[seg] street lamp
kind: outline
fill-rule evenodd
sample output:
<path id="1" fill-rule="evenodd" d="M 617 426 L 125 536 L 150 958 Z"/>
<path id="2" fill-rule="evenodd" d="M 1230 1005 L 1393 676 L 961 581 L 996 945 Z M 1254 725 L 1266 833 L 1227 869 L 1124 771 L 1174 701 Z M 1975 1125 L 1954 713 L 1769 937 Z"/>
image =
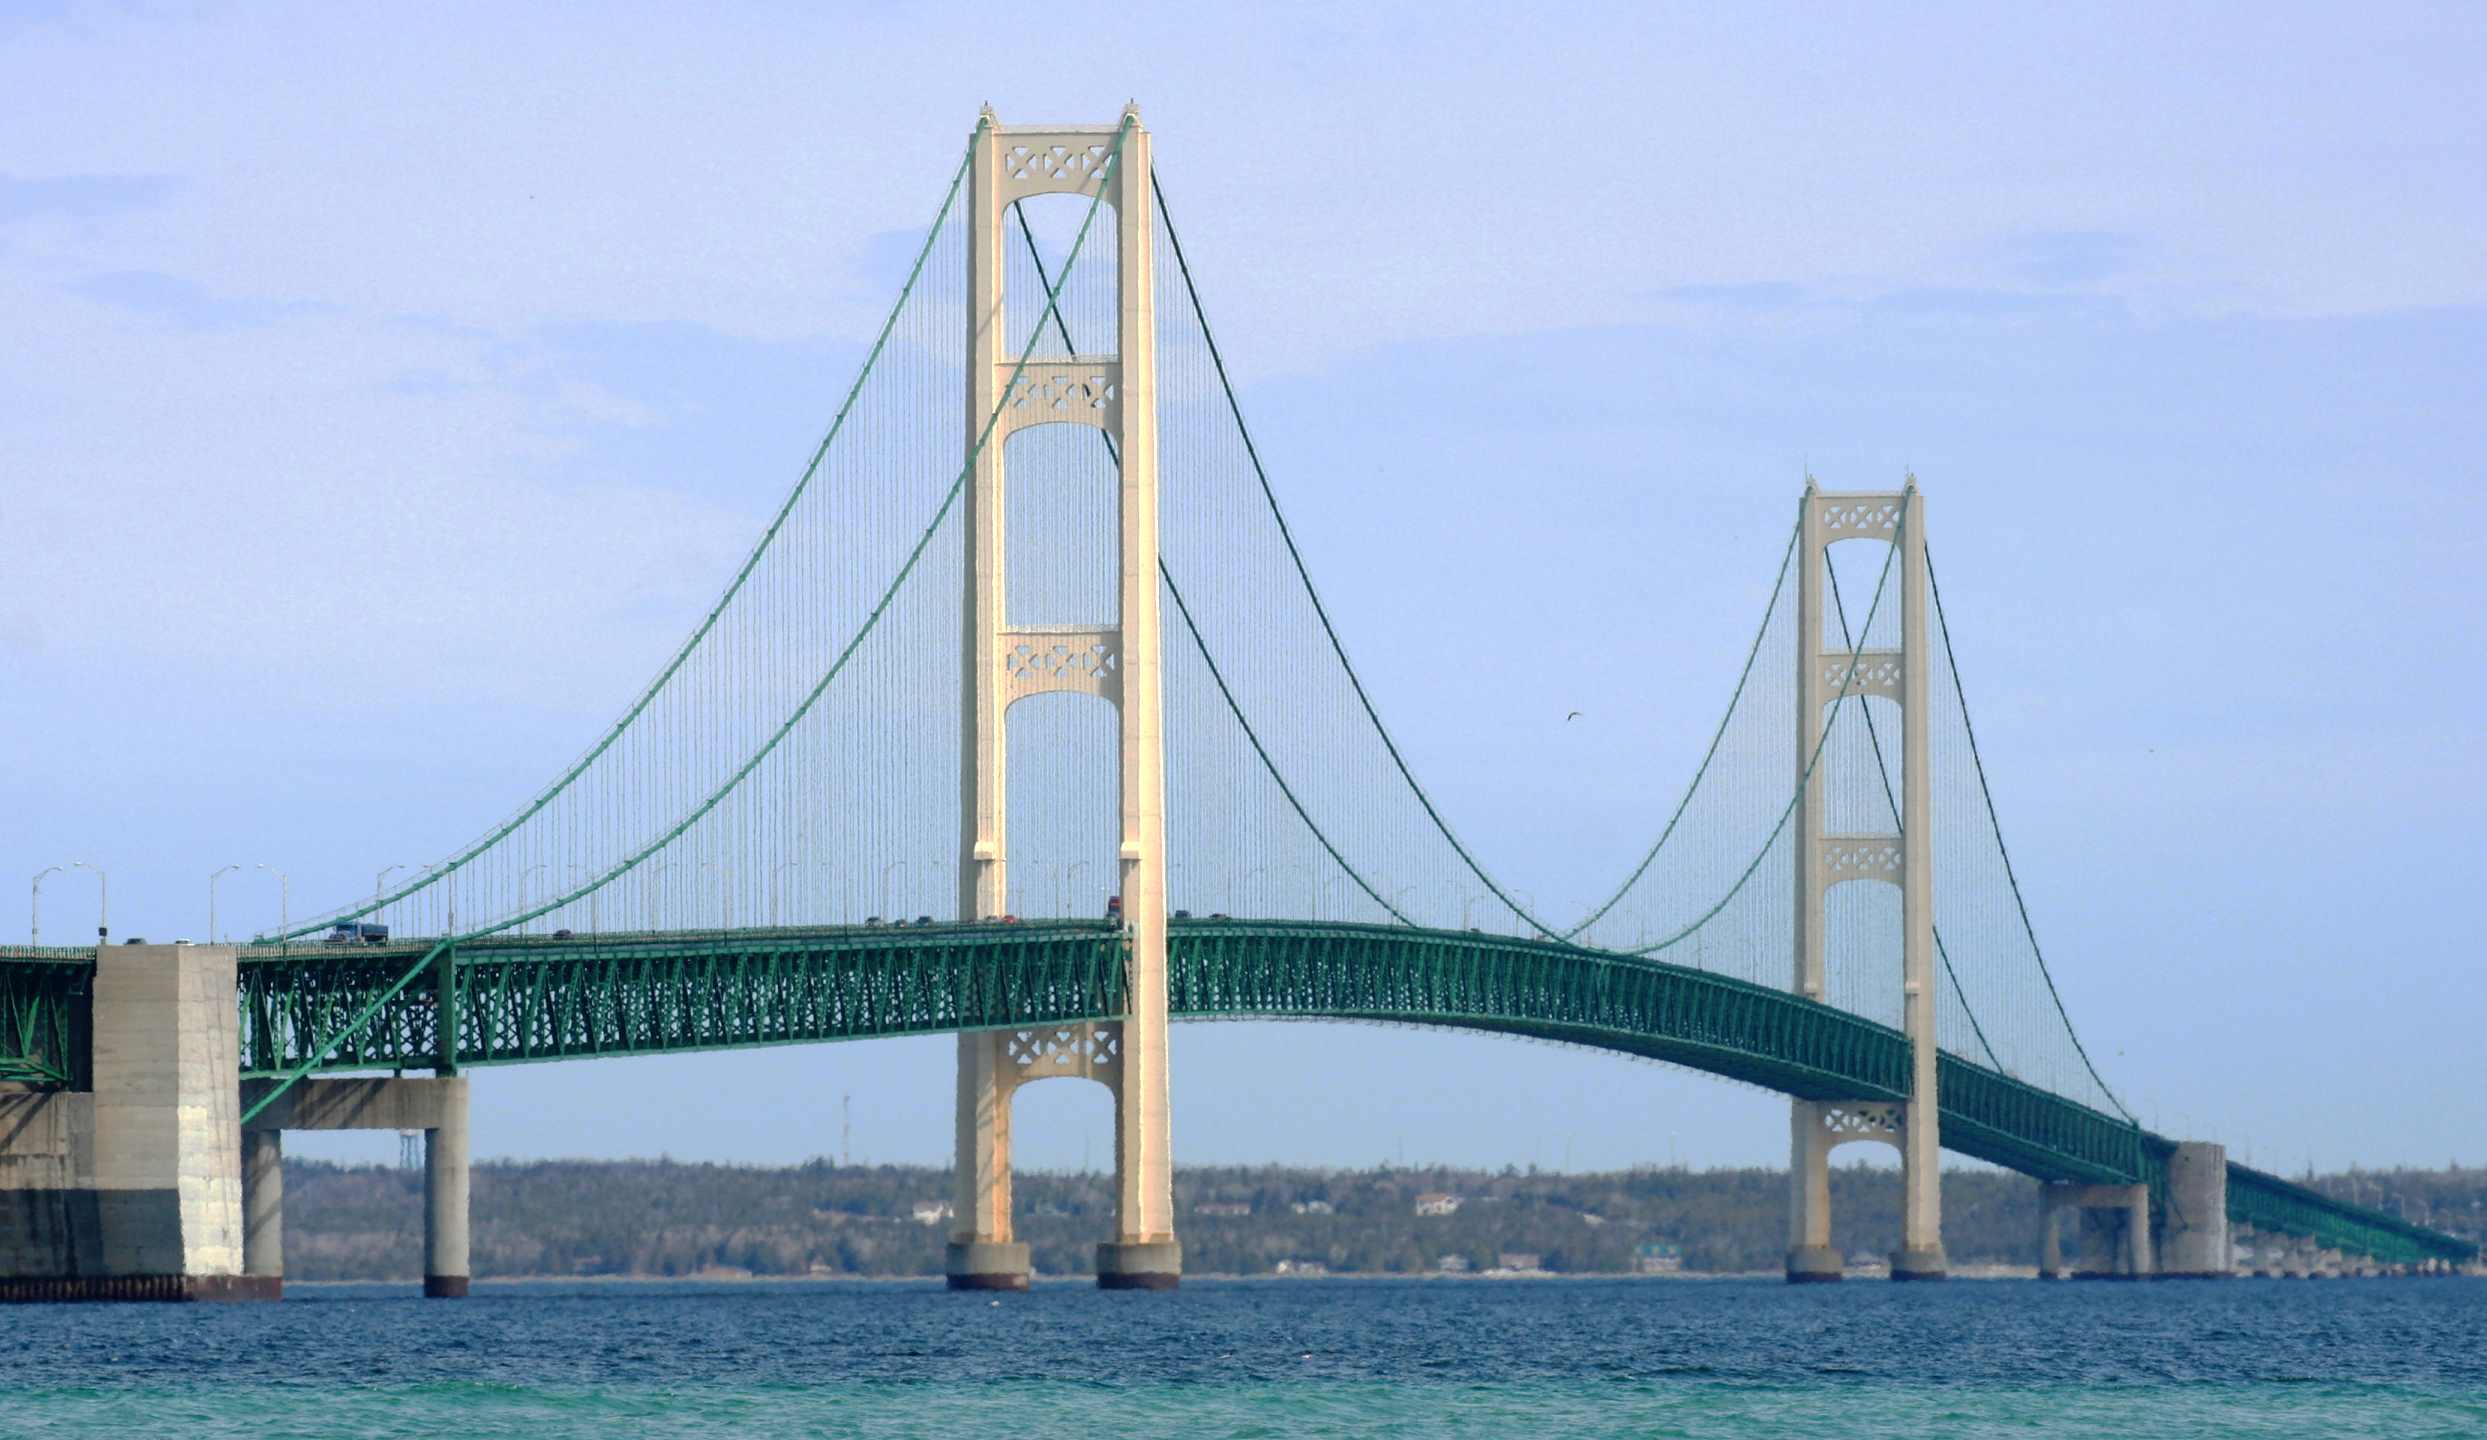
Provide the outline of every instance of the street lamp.
<path id="1" fill-rule="evenodd" d="M 659 861 L 648 868 L 648 879 L 643 882 L 647 914 L 647 929 L 651 934 L 659 930 L 658 906 L 661 895 L 661 874 L 673 867 L 673 861 Z"/>
<path id="2" fill-rule="evenodd" d="M 219 943 L 217 919 L 217 886 L 221 876 L 242 868 L 239 863 L 226 865 L 210 873 L 207 878 L 208 896 L 208 944 Z"/>
<path id="3" fill-rule="evenodd" d="M 718 873 L 718 892 L 720 901 L 722 929 L 732 930 L 731 897 L 728 882 L 731 869 L 722 862 L 714 861 L 702 861 L 702 870 L 715 869 Z"/>
<path id="4" fill-rule="evenodd" d="M 797 858 L 779 863 L 772 871 L 770 879 L 769 900 L 769 926 L 775 929 L 779 926 L 781 878 L 786 869 L 799 867 L 803 862 Z"/>
<path id="5" fill-rule="evenodd" d="M 900 859 L 888 863 L 882 868 L 880 917 L 886 920 L 891 919 L 890 890 L 892 873 L 896 870 L 908 867 L 909 861 Z"/>
<path id="6" fill-rule="evenodd" d="M 382 907 L 386 879 L 389 874 L 408 867 L 402 864 L 393 864 L 383 868 L 375 874 L 374 902 L 371 913 L 376 924 Z"/>
<path id="7" fill-rule="evenodd" d="M 290 879 L 288 874 L 264 862 L 255 863 L 254 868 L 268 871 L 280 880 L 280 924 L 277 939 L 280 945 L 288 943 L 288 932 L 290 928 Z"/>
<path id="8" fill-rule="evenodd" d="M 601 891 L 600 887 L 588 890 L 586 897 L 588 902 L 588 922 L 591 935 L 600 934 L 599 909 L 599 898 Z M 576 863 L 566 866 L 566 872 L 570 877 L 570 884 L 573 894 L 581 888 L 582 878 L 592 868 Z"/>
<path id="9" fill-rule="evenodd" d="M 539 863 L 531 866 L 523 867 L 519 873 L 518 880 L 516 910 L 523 917 L 528 907 L 528 877 L 547 868 L 545 864 Z M 522 926 L 527 922 L 521 920 Z"/>
<path id="10" fill-rule="evenodd" d="M 55 864 L 40 871 L 31 878 L 30 945 L 40 946 L 40 888 L 44 878 L 51 874 L 60 872 L 64 867 Z"/>
<path id="11" fill-rule="evenodd" d="M 1070 906 L 1071 897 L 1075 892 L 1078 873 L 1090 863 L 1083 860 L 1072 862 L 1068 865 L 1063 875 L 1061 912 L 1062 918 L 1069 918 L 1072 913 Z"/>
<path id="12" fill-rule="evenodd" d="M 108 940 L 108 877 L 103 869 L 88 862 L 72 862 L 70 868 L 89 870 L 97 875 L 99 886 L 99 919 L 97 932 L 100 945 Z"/>

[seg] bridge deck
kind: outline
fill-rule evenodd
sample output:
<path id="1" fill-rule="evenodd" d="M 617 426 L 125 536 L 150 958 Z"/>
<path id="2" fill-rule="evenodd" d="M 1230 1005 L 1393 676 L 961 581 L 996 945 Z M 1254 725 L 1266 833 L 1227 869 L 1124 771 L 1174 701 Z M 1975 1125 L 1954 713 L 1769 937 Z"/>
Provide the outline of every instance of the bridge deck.
<path id="1" fill-rule="evenodd" d="M 454 1060 L 465 1067 L 1058 1024 L 1116 1018 L 1126 1006 L 1121 932 L 1103 922 L 1041 921 L 1009 924 L 838 927 L 584 936 L 496 936 L 455 946 L 446 991 L 436 975 L 417 978 L 319 1062 L 319 1071 L 429 1068 L 440 1062 L 443 997 L 454 1014 Z M 1899 1100 L 1906 1086 L 1907 1042 L 1898 1030 L 1780 990 L 1676 965 L 1539 940 L 1373 924 L 1184 918 L 1170 926 L 1171 1013 L 1186 1019 L 1305 1018 L 1426 1024 L 1570 1043 L 1664 1061 L 1807 1099 Z M 2044 1179 L 2162 1184 L 2171 1140 L 1946 1052 L 1939 1081 L 1945 1148 Z M 351 1018 L 425 959 L 433 940 L 243 948 L 239 968 L 243 1071 L 250 1078 L 283 1074 L 329 1043 Z M 73 1085 L 84 1068 L 85 995 L 95 953 L 90 949 L 0 951 L 0 1081 Z M 2232 1164 L 2231 1218 L 2383 1259 L 2472 1258 L 2464 1242 Z"/>

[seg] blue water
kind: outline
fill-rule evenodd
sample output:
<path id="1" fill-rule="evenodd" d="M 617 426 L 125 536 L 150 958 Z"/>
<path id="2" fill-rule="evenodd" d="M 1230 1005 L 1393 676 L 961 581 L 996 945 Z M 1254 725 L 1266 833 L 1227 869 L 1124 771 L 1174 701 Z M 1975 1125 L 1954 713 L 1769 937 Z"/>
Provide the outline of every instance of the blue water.
<path id="1" fill-rule="evenodd" d="M 2487 1436 L 2487 1283 L 2371 1281 L 2124 1285 L 2011 1282 L 1793 1288 L 1769 1282 L 1191 1282 L 1177 1294 L 1106 1294 L 1066 1283 L 994 1301 L 915 1284 L 484 1285 L 466 1302 L 425 1302 L 403 1287 L 298 1287 L 281 1305 L 0 1307 L 0 1435 L 367 1436 L 889 1435 L 1026 1437 L 1527 1434 L 1670 1436 Z"/>

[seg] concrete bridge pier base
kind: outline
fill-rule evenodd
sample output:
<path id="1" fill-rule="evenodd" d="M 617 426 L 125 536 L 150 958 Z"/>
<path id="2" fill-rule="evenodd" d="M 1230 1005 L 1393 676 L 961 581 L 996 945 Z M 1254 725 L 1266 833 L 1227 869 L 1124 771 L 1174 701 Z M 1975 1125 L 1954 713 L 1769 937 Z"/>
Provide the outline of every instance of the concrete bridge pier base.
<path id="1" fill-rule="evenodd" d="M 1010 1151 L 1012 1097 L 1021 1079 L 1010 1054 L 1014 1040 L 1032 1055 L 1040 1045 L 1033 1037 L 990 1032 L 963 1032 L 958 1036 L 954 1232 L 944 1254 L 947 1288 L 959 1291 L 1025 1291 L 1029 1286 L 1031 1267 L 1030 1247 L 1013 1239 L 1014 1207 Z"/>
<path id="2" fill-rule="evenodd" d="M 0 1095 L 0 1301 L 273 1299 L 274 1284 L 244 1272 L 235 951 L 223 946 L 100 945 L 91 988 L 91 1089 Z"/>
<path id="3" fill-rule="evenodd" d="M 251 1130 L 242 1135 L 243 1273 L 265 1282 L 270 1298 L 281 1298 L 283 1270 L 283 1204 L 282 1131 L 275 1130 Z"/>
<path id="4" fill-rule="evenodd" d="M 2059 1215 L 2069 1211 L 2077 1217 L 2078 1241 L 2071 1279 L 2148 1279 L 2155 1271 L 2150 1223 L 2149 1191 L 2146 1185 L 2090 1185 L 2047 1181 L 2041 1188 L 2041 1273 L 2048 1276 L 2063 1273 L 2057 1227 Z"/>
<path id="5" fill-rule="evenodd" d="M 467 1081 L 461 1075 L 436 1079 L 442 1099 L 436 1125 L 425 1129 L 424 1295 L 428 1298 L 464 1298 L 470 1291 L 470 1166 Z"/>
<path id="6" fill-rule="evenodd" d="M 1835 1283 L 1843 1278 L 1844 1258 L 1831 1243 L 1829 1161 L 1834 1142 L 1824 1116 L 1829 1107 L 1818 1102 L 1795 1100 L 1791 1102 L 1791 1172 L 1790 1242 L 1786 1260 L 1786 1280 L 1794 1284 Z"/>
<path id="7" fill-rule="evenodd" d="M 272 1297 L 282 1287 L 283 1130 L 422 1130 L 425 1136 L 423 1277 L 426 1297 L 463 1297 L 469 1288 L 469 1089 L 466 1077 L 453 1075 L 433 1078 L 306 1078 L 278 1093 L 242 1130 L 244 1212 L 242 1258 L 246 1278 L 265 1286 Z M 242 1086 L 244 1109 L 257 1102 L 275 1086 L 264 1079 Z"/>
<path id="8" fill-rule="evenodd" d="M 2158 1275 L 2163 1278 L 2228 1278 L 2234 1270 L 2227 1218 L 2227 1166 L 2224 1147 L 2207 1141 L 2177 1144 L 2167 1163 L 2167 1187 L 2156 1236 Z"/>

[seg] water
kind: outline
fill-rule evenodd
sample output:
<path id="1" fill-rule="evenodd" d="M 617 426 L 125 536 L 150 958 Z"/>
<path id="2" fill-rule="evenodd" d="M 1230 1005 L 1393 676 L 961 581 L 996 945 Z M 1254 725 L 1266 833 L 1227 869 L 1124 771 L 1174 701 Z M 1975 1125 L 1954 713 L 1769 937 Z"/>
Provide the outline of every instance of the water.
<path id="1" fill-rule="evenodd" d="M 0 1307 L 0 1435 L 371 1436 L 889 1435 L 1034 1437 L 1517 1434 L 1684 1436 L 2478 1437 L 2487 1434 L 2487 1283 L 2397 1281 L 1790 1287 L 1774 1282 L 1191 1282 L 1177 1294 L 1106 1294 L 1067 1283 L 993 1301 L 918 1284 L 482 1285 L 467 1302 L 422 1302 L 408 1287 L 299 1287 L 282 1305 Z"/>

